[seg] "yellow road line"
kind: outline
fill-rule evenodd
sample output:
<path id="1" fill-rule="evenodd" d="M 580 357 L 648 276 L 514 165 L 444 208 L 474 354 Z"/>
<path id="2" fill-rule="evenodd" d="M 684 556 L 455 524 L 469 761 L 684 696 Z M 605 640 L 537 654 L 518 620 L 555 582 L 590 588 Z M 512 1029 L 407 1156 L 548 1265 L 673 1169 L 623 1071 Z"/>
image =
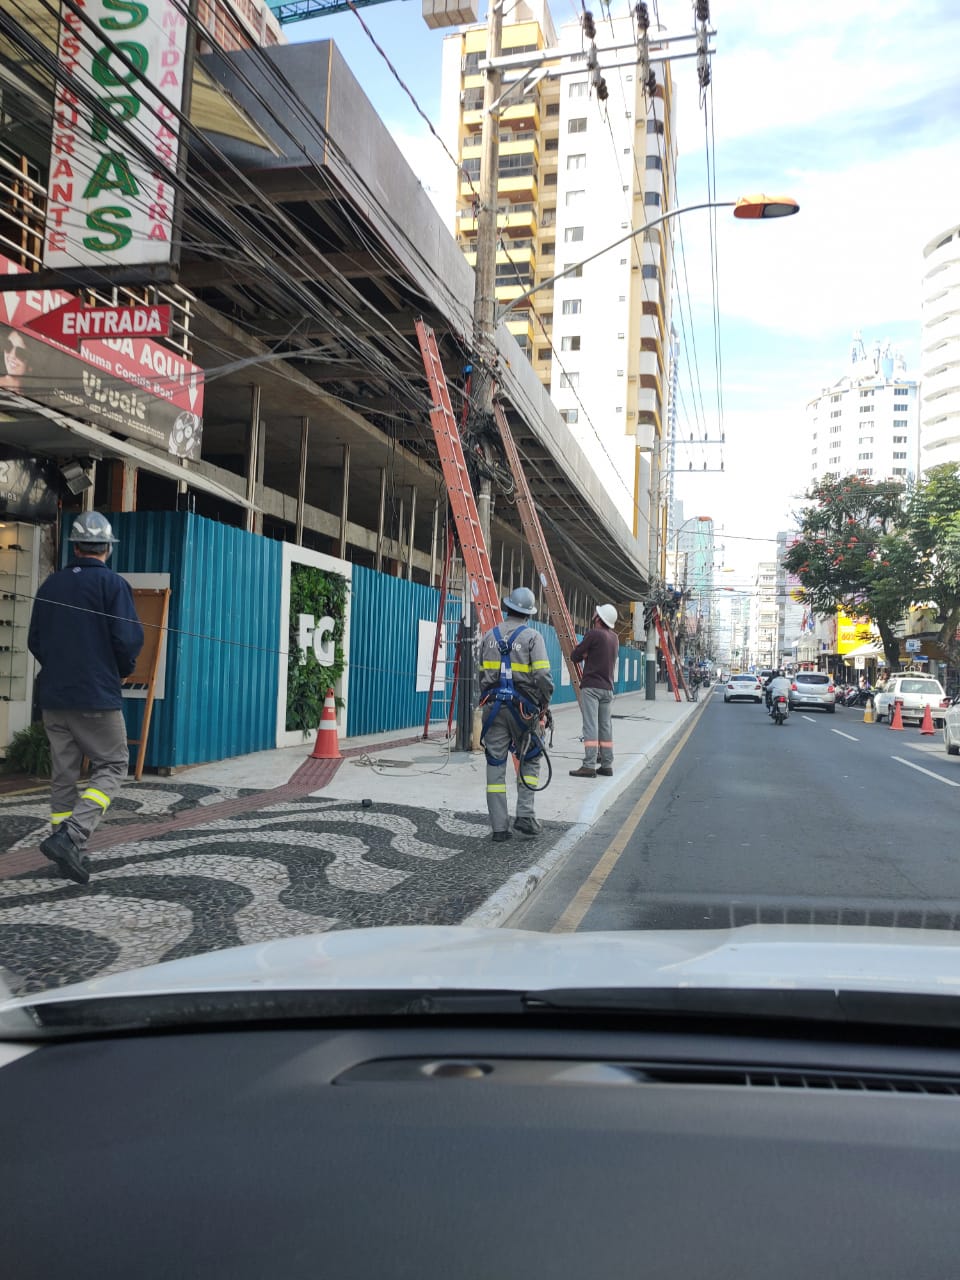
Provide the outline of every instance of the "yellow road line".
<path id="1" fill-rule="evenodd" d="M 710 702 L 707 698 L 694 714 L 688 727 L 642 795 L 605 851 L 560 918 L 552 928 L 550 932 L 572 932 L 577 930 L 620 858 L 646 811 L 696 726 L 703 711 Z"/>

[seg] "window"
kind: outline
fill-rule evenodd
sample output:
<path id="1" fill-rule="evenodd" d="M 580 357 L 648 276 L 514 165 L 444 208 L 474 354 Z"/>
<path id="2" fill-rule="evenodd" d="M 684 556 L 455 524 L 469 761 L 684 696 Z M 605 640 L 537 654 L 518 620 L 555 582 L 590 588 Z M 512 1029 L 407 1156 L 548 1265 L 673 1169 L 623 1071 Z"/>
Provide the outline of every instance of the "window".
<path id="1" fill-rule="evenodd" d="M 582 242 L 584 237 L 584 226 L 572 226 L 566 228 L 564 232 L 564 238 L 566 243 L 578 242 Z"/>
<path id="2" fill-rule="evenodd" d="M 582 277 L 583 271 L 582 264 L 574 264 L 564 269 L 563 273 L 564 277 L 570 279 L 578 278 Z"/>
<path id="3" fill-rule="evenodd" d="M 566 162 L 566 167 L 568 171 L 582 169 L 586 167 L 586 153 L 577 153 L 575 154 L 568 154 Z"/>
<path id="4" fill-rule="evenodd" d="M 559 148 L 559 138 L 549 138 L 545 140 L 544 147 L 545 152 L 556 152 Z"/>
<path id="5" fill-rule="evenodd" d="M 831 403 L 838 403 L 841 397 L 838 395 L 831 395 L 830 400 Z"/>
<path id="6" fill-rule="evenodd" d="M 560 107 L 559 103 L 554 102 L 547 105 L 545 114 L 547 118 L 558 117 L 560 112 Z"/>
<path id="7" fill-rule="evenodd" d="M 829 458 L 829 465 L 838 465 L 840 461 L 839 456 Z"/>
<path id="8" fill-rule="evenodd" d="M 583 201 L 585 194 L 585 189 L 571 189 L 566 192 L 565 199 L 565 203 L 567 208 Z"/>
<path id="9" fill-rule="evenodd" d="M 562 303 L 562 314 L 565 315 L 581 314 L 581 304 L 582 300 L 577 297 L 572 299 L 565 299 Z"/>
<path id="10" fill-rule="evenodd" d="M 623 340 L 625 337 L 625 333 L 623 332 L 618 332 L 617 337 L 619 340 Z"/>
<path id="11" fill-rule="evenodd" d="M 893 468 L 891 473 L 895 476 L 906 476 L 906 468 Z"/>
<path id="12" fill-rule="evenodd" d="M 863 452 L 858 455 L 858 461 L 867 461 L 872 460 L 872 452 Z"/>
<path id="13" fill-rule="evenodd" d="M 648 119 L 646 123 L 646 131 L 647 135 L 663 135 L 664 131 L 664 125 L 662 121 L 654 119 Z"/>
<path id="14" fill-rule="evenodd" d="M 858 440 L 858 445 L 862 446 L 867 445 L 872 445 L 874 442 L 874 438 L 871 436 L 867 437 L 861 436 Z"/>
<path id="15" fill-rule="evenodd" d="M 652 279 L 657 279 L 659 275 L 659 268 L 654 264 L 645 264 L 642 266 L 641 273 L 643 278 Z"/>
<path id="16" fill-rule="evenodd" d="M 873 473 L 873 469 L 868 467 L 858 468 L 857 474 L 865 476 L 871 476 Z"/>
<path id="17" fill-rule="evenodd" d="M 831 419 L 841 418 L 842 414 L 842 410 L 833 410 L 830 414 Z"/>
<path id="18" fill-rule="evenodd" d="M 645 161 L 645 168 L 648 170 L 662 170 L 662 162 L 659 155 L 647 155 Z"/>
<path id="19" fill-rule="evenodd" d="M 541 249 L 541 253 L 543 257 L 554 256 L 555 252 L 555 241 L 547 241 L 542 244 Z"/>
<path id="20" fill-rule="evenodd" d="M 561 350 L 566 351 L 579 351 L 581 347 L 581 339 L 580 335 L 562 336 L 561 343 Z"/>
<path id="21" fill-rule="evenodd" d="M 579 375 L 577 372 L 561 373 L 560 384 L 560 388 L 574 388 L 578 385 Z"/>
<path id="22" fill-rule="evenodd" d="M 587 81 L 571 82 L 568 87 L 568 97 L 572 99 L 586 97 L 588 92 L 588 85 Z"/>
<path id="23" fill-rule="evenodd" d="M 910 392 L 910 388 L 902 388 L 898 387 L 894 389 L 894 397 L 905 397 L 909 396 Z"/>
<path id="24" fill-rule="evenodd" d="M 578 422 L 578 409 L 569 409 L 561 411 L 560 417 L 568 424 L 572 425 Z"/>
<path id="25" fill-rule="evenodd" d="M 907 437 L 903 435 L 896 435 L 892 437 L 892 444 L 907 444 Z"/>
<path id="26" fill-rule="evenodd" d="M 907 452 L 900 452 L 894 451 L 892 456 L 894 460 L 906 460 L 907 456 Z"/>
<path id="27" fill-rule="evenodd" d="M 619 368 L 616 372 L 616 376 L 619 377 L 623 377 L 624 375 L 624 370 Z"/>
<path id="28" fill-rule="evenodd" d="M 813 455 L 817 453 L 817 447 L 813 447 L 811 451 Z"/>
<path id="29" fill-rule="evenodd" d="M 908 427 L 908 419 L 894 419 L 893 424 L 894 428 L 904 428 Z"/>
<path id="30" fill-rule="evenodd" d="M 861 388 L 860 395 L 861 398 L 871 397 L 874 393 L 873 389 L 864 390 Z"/>
<path id="31" fill-rule="evenodd" d="M 557 176 L 556 172 L 544 174 L 543 183 L 544 187 L 555 187 L 557 184 Z"/>
<path id="32" fill-rule="evenodd" d="M 542 361 L 546 361 L 551 358 L 552 352 L 550 347 L 537 349 L 536 355 L 538 360 Z"/>
<path id="33" fill-rule="evenodd" d="M 660 207 L 661 201 L 660 194 L 654 191 L 649 191 L 644 194 L 644 205 L 648 207 Z"/>
<path id="34" fill-rule="evenodd" d="M 873 412 L 873 405 L 861 405 L 859 411 L 861 414 Z"/>
<path id="35" fill-rule="evenodd" d="M 812 439 L 816 440 L 817 438 L 817 433 L 815 432 L 813 433 L 812 434 Z"/>
<path id="36" fill-rule="evenodd" d="M 568 120 L 568 134 L 574 134 L 586 132 L 587 126 L 587 117 L 574 117 Z"/>

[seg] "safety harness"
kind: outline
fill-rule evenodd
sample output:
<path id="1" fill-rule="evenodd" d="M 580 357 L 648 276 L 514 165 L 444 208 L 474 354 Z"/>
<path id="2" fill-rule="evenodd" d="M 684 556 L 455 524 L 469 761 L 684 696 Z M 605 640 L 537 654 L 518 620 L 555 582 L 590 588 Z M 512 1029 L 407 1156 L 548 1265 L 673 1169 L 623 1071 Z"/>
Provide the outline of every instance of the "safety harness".
<path id="1" fill-rule="evenodd" d="M 498 766 L 506 763 L 508 755 L 498 758 L 491 754 L 484 741 L 487 732 L 502 711 L 506 710 L 512 717 L 516 731 L 513 735 L 509 751 L 514 753 L 523 762 L 535 759 L 545 753 L 544 744 L 539 732 L 540 707 L 517 688 L 514 681 L 512 648 L 515 641 L 528 627 L 520 626 L 507 639 L 503 637 L 498 626 L 494 628 L 492 633 L 500 654 L 499 680 L 496 686 L 484 694 L 480 705 L 495 704 L 483 727 L 480 741 L 489 764 Z"/>

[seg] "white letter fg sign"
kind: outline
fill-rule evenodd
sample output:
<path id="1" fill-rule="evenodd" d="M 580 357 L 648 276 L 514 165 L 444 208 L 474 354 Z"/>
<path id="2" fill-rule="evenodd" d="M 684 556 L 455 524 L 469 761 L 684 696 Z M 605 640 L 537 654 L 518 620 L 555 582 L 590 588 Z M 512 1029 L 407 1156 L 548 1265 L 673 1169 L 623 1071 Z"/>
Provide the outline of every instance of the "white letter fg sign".
<path id="1" fill-rule="evenodd" d="M 301 664 L 306 661 L 308 650 L 311 648 L 319 664 L 323 666 L 332 666 L 335 661 L 334 619 L 328 616 L 322 618 L 316 623 L 313 615 L 302 614 L 298 615 L 298 636 L 301 653 Z"/>

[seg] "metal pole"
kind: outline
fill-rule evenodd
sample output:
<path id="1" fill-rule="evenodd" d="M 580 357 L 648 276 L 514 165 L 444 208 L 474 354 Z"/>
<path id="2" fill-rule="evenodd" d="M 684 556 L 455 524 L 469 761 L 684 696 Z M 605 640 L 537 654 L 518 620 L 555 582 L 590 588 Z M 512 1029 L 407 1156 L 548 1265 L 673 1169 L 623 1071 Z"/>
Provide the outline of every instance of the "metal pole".
<path id="1" fill-rule="evenodd" d="M 380 468 L 380 498 L 378 520 L 378 526 L 375 567 L 377 572 L 382 572 L 385 511 L 386 487 L 387 472 L 385 468 Z"/>
<path id="2" fill-rule="evenodd" d="M 478 390 L 478 408 L 482 416 L 491 414 L 493 407 L 493 370 L 495 351 L 496 306 L 497 200 L 499 156 L 498 114 L 494 108 L 501 94 L 502 74 L 499 68 L 487 66 L 481 134 L 481 158 L 479 184 L 479 207 L 477 215 L 477 251 L 475 272 L 474 335 L 475 358 L 481 373 Z M 487 61 L 499 58 L 501 51 L 503 14 L 503 0 L 490 0 L 487 18 Z M 483 478 L 478 497 L 478 514 L 485 545 L 489 550 L 492 512 L 492 482 Z"/>
<path id="3" fill-rule="evenodd" d="M 656 697 L 656 681 L 657 669 L 656 646 L 656 629 L 652 617 L 646 633 L 645 672 L 645 700 L 654 701 Z"/>
<path id="4" fill-rule="evenodd" d="M 439 498 L 436 498 L 434 505 L 432 523 L 431 548 L 431 562 L 429 584 L 433 588 L 436 584 L 437 542 L 438 533 L 439 511 Z"/>
<path id="5" fill-rule="evenodd" d="M 410 519 L 406 576 L 408 581 L 412 581 L 414 547 L 415 523 L 417 498 L 417 491 L 416 487 L 411 487 L 411 500 Z"/>
<path id="6" fill-rule="evenodd" d="M 251 391 L 250 416 L 247 433 L 246 486 L 246 498 L 249 505 L 245 513 L 245 527 L 248 532 L 255 532 L 256 516 L 255 506 L 259 448 L 261 435 L 260 426 L 261 392 L 259 384 L 252 384 Z"/>

